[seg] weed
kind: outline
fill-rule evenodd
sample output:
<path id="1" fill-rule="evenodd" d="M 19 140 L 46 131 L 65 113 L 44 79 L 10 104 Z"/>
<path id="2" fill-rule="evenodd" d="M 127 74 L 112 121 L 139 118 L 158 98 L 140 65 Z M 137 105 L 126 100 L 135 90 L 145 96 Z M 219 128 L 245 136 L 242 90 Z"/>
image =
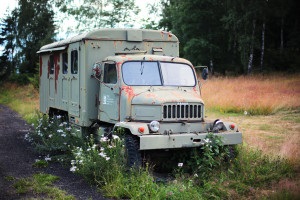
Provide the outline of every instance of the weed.
<path id="1" fill-rule="evenodd" d="M 37 198 L 41 195 L 41 197 L 47 196 L 48 197 L 54 199 L 59 199 L 70 200 L 75 199 L 72 195 L 67 195 L 65 191 L 61 190 L 58 188 L 53 186 L 53 183 L 58 180 L 59 180 L 59 177 L 48 174 L 40 173 L 38 174 L 34 174 L 33 177 L 19 179 L 14 185 L 15 189 L 18 194 L 26 194 L 30 192 L 34 194 Z"/>
<path id="2" fill-rule="evenodd" d="M 5 178 L 4 176 L 5 180 L 10 181 L 14 181 L 16 179 L 14 177 L 10 176 L 5 176 Z"/>
<path id="3" fill-rule="evenodd" d="M 45 160 L 36 160 L 36 161 L 33 165 L 33 167 L 40 168 L 44 168 L 48 167 L 48 162 Z"/>

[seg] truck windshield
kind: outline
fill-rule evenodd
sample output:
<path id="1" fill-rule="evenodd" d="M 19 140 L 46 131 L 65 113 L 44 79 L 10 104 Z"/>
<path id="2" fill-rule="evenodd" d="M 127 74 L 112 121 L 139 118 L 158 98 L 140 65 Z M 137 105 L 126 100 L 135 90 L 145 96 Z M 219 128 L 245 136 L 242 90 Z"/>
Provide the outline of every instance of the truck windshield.
<path id="1" fill-rule="evenodd" d="M 123 79 L 124 83 L 128 85 L 134 85 L 139 86 L 137 85 L 148 86 L 158 86 L 162 85 L 169 86 L 195 86 L 196 82 L 195 81 L 195 76 L 193 70 L 189 65 L 181 63 L 158 62 L 142 61 L 131 61 L 129 62 L 125 62 L 122 67 L 122 71 Z"/>

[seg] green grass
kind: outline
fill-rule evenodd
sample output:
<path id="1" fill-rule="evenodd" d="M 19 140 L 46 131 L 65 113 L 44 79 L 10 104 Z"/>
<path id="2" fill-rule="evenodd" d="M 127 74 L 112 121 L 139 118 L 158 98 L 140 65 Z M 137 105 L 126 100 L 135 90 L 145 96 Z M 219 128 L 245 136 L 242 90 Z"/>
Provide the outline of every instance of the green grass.
<path id="1" fill-rule="evenodd" d="M 19 113 L 22 117 L 24 119 L 30 124 L 34 121 L 35 121 L 37 117 L 36 115 L 36 111 L 38 108 L 39 104 L 39 100 L 38 91 L 31 85 L 24 86 L 20 86 L 13 84 L 5 84 L 1 86 L 0 87 L 0 104 L 3 104 L 8 106 L 15 111 Z"/>
<path id="2" fill-rule="evenodd" d="M 52 199 L 63 200 L 73 200 L 76 198 L 75 197 L 71 195 L 66 195 L 68 194 L 64 191 L 52 185 L 55 181 L 59 180 L 59 177 L 48 174 L 40 173 L 39 174 L 35 174 L 31 177 L 27 178 L 22 178 L 18 180 L 14 183 L 14 189 L 15 187 L 17 193 L 20 194 L 31 194 L 37 198 L 41 198 L 45 199 L 45 197 Z"/>

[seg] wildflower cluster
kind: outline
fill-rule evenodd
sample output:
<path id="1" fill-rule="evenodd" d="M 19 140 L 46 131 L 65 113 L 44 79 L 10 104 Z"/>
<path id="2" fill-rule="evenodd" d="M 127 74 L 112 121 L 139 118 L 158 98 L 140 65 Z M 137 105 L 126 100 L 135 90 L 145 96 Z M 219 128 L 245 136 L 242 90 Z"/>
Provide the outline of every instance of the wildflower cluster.
<path id="1" fill-rule="evenodd" d="M 34 145 L 35 147 L 40 153 L 57 155 L 59 154 L 70 153 L 74 145 L 78 146 L 83 144 L 82 139 L 77 137 L 79 130 L 74 129 L 69 126 L 67 122 L 61 120 L 61 116 L 56 116 L 56 118 L 51 119 L 44 115 L 38 119 L 35 124 L 31 125 L 35 127 L 34 130 L 25 135 L 25 139 Z"/>
<path id="2" fill-rule="evenodd" d="M 119 137 L 114 135 L 111 140 L 107 137 L 102 136 L 99 143 L 94 144 L 96 143 L 92 135 L 90 139 L 85 148 L 79 147 L 73 148 L 72 153 L 75 160 L 71 160 L 71 166 L 70 171 L 79 173 L 89 181 L 94 182 L 98 184 L 104 184 L 104 180 L 109 176 L 114 176 L 111 172 L 112 169 L 121 167 L 121 163 L 122 159 L 120 159 L 121 150 L 123 145 L 123 141 Z"/>

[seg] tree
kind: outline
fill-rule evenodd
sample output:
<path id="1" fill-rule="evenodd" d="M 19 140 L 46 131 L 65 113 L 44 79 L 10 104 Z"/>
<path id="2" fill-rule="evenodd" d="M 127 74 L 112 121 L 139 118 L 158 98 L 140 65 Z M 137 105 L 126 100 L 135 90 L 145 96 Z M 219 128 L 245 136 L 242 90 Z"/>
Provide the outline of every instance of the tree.
<path id="1" fill-rule="evenodd" d="M 163 17 L 160 23 L 160 27 L 173 32 L 179 38 L 180 42 L 181 55 L 189 60 L 196 65 L 204 65 L 211 66 L 211 71 L 213 71 L 212 66 L 214 66 L 224 73 L 225 73 L 225 65 L 221 65 L 220 60 L 227 60 L 227 56 L 226 51 L 223 51 L 224 40 L 226 40 L 220 19 L 223 15 L 224 9 L 222 0 L 188 0 L 184 1 L 176 0 L 163 1 Z"/>
<path id="2" fill-rule="evenodd" d="M 17 47 L 17 27 L 18 13 L 17 9 L 16 9 L 11 12 L 11 15 L 7 14 L 5 18 L 1 19 L 0 30 L 0 45 L 4 46 L 4 49 L 0 58 L 0 76 L 2 80 L 8 78 L 13 72 L 14 74 L 16 70 L 15 68 L 17 61 L 16 55 Z"/>
<path id="3" fill-rule="evenodd" d="M 77 27 L 80 31 L 87 31 L 96 28 L 102 28 L 109 27 L 111 28 L 123 25 L 123 26 L 132 27 L 135 21 L 135 19 L 140 10 L 135 4 L 134 0 L 81 0 L 79 2 L 74 0 L 57 0 L 54 1 L 61 12 L 66 13 L 71 16 L 74 16 L 76 21 L 78 22 Z"/>
<path id="4" fill-rule="evenodd" d="M 36 53 L 40 47 L 46 44 L 54 41 L 55 32 L 54 19 L 54 13 L 51 5 L 48 0 L 19 0 L 18 26 L 18 46 L 20 47 L 20 51 L 19 55 L 21 60 L 21 63 L 19 69 L 20 73 L 25 73 L 33 75 L 37 73 L 38 56 Z"/>

